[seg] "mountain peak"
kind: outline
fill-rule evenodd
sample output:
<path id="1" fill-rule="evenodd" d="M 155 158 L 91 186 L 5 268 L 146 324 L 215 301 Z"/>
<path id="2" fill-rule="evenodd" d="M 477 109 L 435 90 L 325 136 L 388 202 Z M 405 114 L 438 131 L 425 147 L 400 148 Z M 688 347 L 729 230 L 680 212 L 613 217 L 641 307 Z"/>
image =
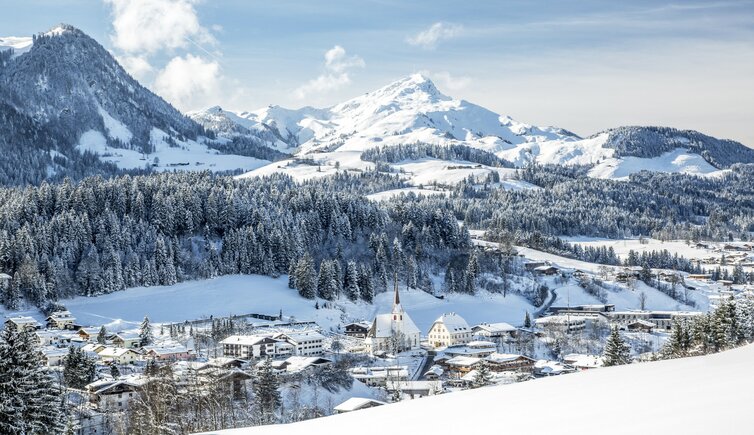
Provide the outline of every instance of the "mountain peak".
<path id="1" fill-rule="evenodd" d="M 64 23 L 60 23 L 42 34 L 45 36 L 59 36 L 63 34 L 68 33 L 85 34 L 81 30 L 77 28 L 72 25 Z"/>

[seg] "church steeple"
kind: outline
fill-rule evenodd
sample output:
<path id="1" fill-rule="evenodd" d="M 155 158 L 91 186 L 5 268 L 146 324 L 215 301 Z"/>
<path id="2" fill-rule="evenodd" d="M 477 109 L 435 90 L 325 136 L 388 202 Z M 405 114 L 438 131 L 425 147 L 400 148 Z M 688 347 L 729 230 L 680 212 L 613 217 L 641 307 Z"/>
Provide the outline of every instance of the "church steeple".
<path id="1" fill-rule="evenodd" d="M 394 276 L 394 302 L 392 312 L 393 316 L 393 320 L 402 320 L 403 310 L 401 305 L 398 287 L 397 271 Z"/>

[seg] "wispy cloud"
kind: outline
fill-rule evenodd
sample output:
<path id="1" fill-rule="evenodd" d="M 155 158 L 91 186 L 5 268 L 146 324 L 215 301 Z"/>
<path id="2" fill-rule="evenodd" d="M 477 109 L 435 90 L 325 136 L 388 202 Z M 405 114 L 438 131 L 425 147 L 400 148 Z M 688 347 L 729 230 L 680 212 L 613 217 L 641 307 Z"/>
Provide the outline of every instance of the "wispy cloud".
<path id="1" fill-rule="evenodd" d="M 472 83 L 472 78 L 464 75 L 453 75 L 447 71 L 442 71 L 434 72 L 427 70 L 421 70 L 420 73 L 430 78 L 437 83 L 443 88 L 453 91 L 457 91 L 465 89 Z"/>
<path id="2" fill-rule="evenodd" d="M 407 42 L 412 45 L 428 49 L 435 48 L 439 42 L 457 37 L 463 31 L 463 27 L 460 25 L 441 22 L 438 22 L 433 24 L 428 28 L 411 37 L 407 38 Z"/>
<path id="3" fill-rule="evenodd" d="M 325 53 L 324 72 L 314 79 L 311 80 L 299 87 L 294 92 L 294 96 L 299 99 L 305 98 L 309 95 L 316 93 L 323 93 L 336 90 L 351 83 L 350 71 L 357 68 L 365 68 L 365 61 L 360 56 L 349 56 L 341 45 L 336 45 Z"/>

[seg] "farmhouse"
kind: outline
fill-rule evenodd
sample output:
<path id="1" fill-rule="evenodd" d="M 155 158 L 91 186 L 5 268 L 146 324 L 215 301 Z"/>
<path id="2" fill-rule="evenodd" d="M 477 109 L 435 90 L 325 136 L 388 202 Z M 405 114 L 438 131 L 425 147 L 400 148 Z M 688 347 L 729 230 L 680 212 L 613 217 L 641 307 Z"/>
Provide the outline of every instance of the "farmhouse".
<path id="1" fill-rule="evenodd" d="M 377 315 L 368 331 L 364 343 L 368 352 L 373 353 L 383 351 L 403 351 L 411 349 L 418 349 L 420 342 L 420 331 L 408 314 L 404 310 L 401 306 L 397 283 L 394 290 L 394 302 L 392 311 L 388 314 L 381 314 Z"/>
<path id="2" fill-rule="evenodd" d="M 513 354 L 505 354 L 495 353 L 488 356 L 485 359 L 491 371 L 497 372 L 510 371 L 531 371 L 533 368 L 536 360 L 523 355 Z"/>
<path id="3" fill-rule="evenodd" d="M 472 327 L 472 334 L 476 337 L 487 339 L 498 339 L 511 338 L 516 335 L 517 328 L 507 323 L 502 322 L 498 323 L 485 323 Z"/>
<path id="4" fill-rule="evenodd" d="M 51 314 L 46 319 L 48 328 L 61 329 L 74 329 L 74 323 L 76 319 L 72 315 L 69 311 L 56 311 Z"/>
<path id="5" fill-rule="evenodd" d="M 113 344 L 119 347 L 133 349 L 141 347 L 141 339 L 138 333 L 130 332 L 122 332 L 117 334 L 116 334 L 112 340 Z"/>
<path id="6" fill-rule="evenodd" d="M 377 406 L 381 406 L 387 403 L 367 398 L 353 397 L 338 405 L 333 408 L 336 414 L 355 411 L 370 408 Z"/>
<path id="7" fill-rule="evenodd" d="M 454 345 L 467 343 L 471 341 L 472 337 L 471 329 L 467 323 L 462 317 L 455 313 L 448 313 L 441 316 L 435 321 L 429 330 L 428 337 L 430 344 L 435 347 L 445 347 Z"/>
<path id="8" fill-rule="evenodd" d="M 36 320 L 31 317 L 25 316 L 19 316 L 17 317 L 12 317 L 8 318 L 5 322 L 6 327 L 10 330 L 18 332 L 21 331 L 32 331 L 36 330 L 41 329 L 41 325 Z"/>
<path id="9" fill-rule="evenodd" d="M 370 325 L 368 322 L 357 322 L 353 323 L 345 324 L 345 334 L 350 337 L 361 338 L 365 338 L 369 329 Z"/>

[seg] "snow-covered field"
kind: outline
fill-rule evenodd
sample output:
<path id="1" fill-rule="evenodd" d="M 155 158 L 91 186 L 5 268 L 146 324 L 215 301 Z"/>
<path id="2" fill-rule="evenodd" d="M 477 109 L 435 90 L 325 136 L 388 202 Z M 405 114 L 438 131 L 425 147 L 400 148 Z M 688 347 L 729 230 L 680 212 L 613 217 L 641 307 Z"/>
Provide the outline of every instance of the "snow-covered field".
<path id="1" fill-rule="evenodd" d="M 632 174 L 645 170 L 657 172 L 666 172 L 708 176 L 719 176 L 728 171 L 719 170 L 710 164 L 699 155 L 689 152 L 681 147 L 660 156 L 651 158 L 630 157 L 612 158 L 603 160 L 589 171 L 589 176 L 597 178 L 626 179 Z"/>
<path id="2" fill-rule="evenodd" d="M 355 303 L 342 299 L 332 303 L 332 308 L 315 309 L 315 301 L 301 298 L 296 291 L 287 288 L 287 277 L 274 278 L 254 275 L 230 275 L 207 280 L 183 282 L 172 286 L 140 287 L 95 297 L 79 297 L 61 301 L 77 319 L 77 323 L 84 325 L 106 325 L 112 330 L 134 328 L 147 315 L 155 323 L 173 322 L 217 316 L 237 315 L 251 313 L 275 315 L 282 309 L 284 316 L 293 316 L 297 319 L 314 321 L 327 330 L 336 330 L 343 323 L 355 320 L 371 320 L 377 312 L 389 312 L 392 307 L 392 292 L 377 294 L 373 305 L 361 302 Z M 465 317 L 470 324 L 485 322 L 508 322 L 517 325 L 523 320 L 525 311 L 533 312 L 534 308 L 529 302 L 517 295 L 502 296 L 483 292 L 475 296 L 458 294 L 446 295 L 444 301 L 422 291 L 401 289 L 401 303 L 424 334 L 436 318 L 445 312 L 455 311 Z M 41 313 L 22 312 L 42 320 Z M 324 301 L 319 300 L 319 306 L 324 305 Z"/>
<path id="3" fill-rule="evenodd" d="M 754 358 L 754 345 L 707 356 L 628 365 L 602 369 L 508 385 L 491 387 L 403 402 L 340 415 L 285 425 L 238 429 L 216 432 L 228 435 L 253 434 L 320 434 L 377 435 L 393 429 L 402 434 L 468 433 L 549 433 L 561 435 L 602 433 L 621 434 L 654 433 L 680 434 L 749 433 L 751 425 L 749 407 L 754 401 L 754 376 L 749 375 L 751 362 Z"/>
<path id="4" fill-rule="evenodd" d="M 154 152 L 146 155 L 134 150 L 118 148 L 108 146 L 105 136 L 101 132 L 94 130 L 87 131 L 81 136 L 77 149 L 81 151 L 88 151 L 98 154 L 102 160 L 114 163 L 120 168 L 131 169 L 143 168 L 157 162 L 153 169 L 162 171 L 171 170 L 199 170 L 222 171 L 241 169 L 246 170 L 252 170 L 267 165 L 270 161 L 243 156 L 223 154 L 201 143 L 191 140 L 180 142 L 178 147 L 172 147 L 164 141 L 166 134 L 155 128 L 152 133 L 152 143 L 155 147 Z M 130 138 L 131 134 L 124 126 L 104 112 L 103 118 L 109 137 L 119 139 Z"/>
<path id="5" fill-rule="evenodd" d="M 566 241 L 584 246 L 599 247 L 612 247 L 617 255 L 622 259 L 626 258 L 631 250 L 639 253 L 644 252 L 667 250 L 672 254 L 676 254 L 691 259 L 697 259 L 707 257 L 714 254 L 713 249 L 698 248 L 693 244 L 688 244 L 684 241 L 679 240 L 669 241 L 664 241 L 648 238 L 644 239 L 643 243 L 638 239 L 610 239 L 587 237 L 561 237 Z"/>

